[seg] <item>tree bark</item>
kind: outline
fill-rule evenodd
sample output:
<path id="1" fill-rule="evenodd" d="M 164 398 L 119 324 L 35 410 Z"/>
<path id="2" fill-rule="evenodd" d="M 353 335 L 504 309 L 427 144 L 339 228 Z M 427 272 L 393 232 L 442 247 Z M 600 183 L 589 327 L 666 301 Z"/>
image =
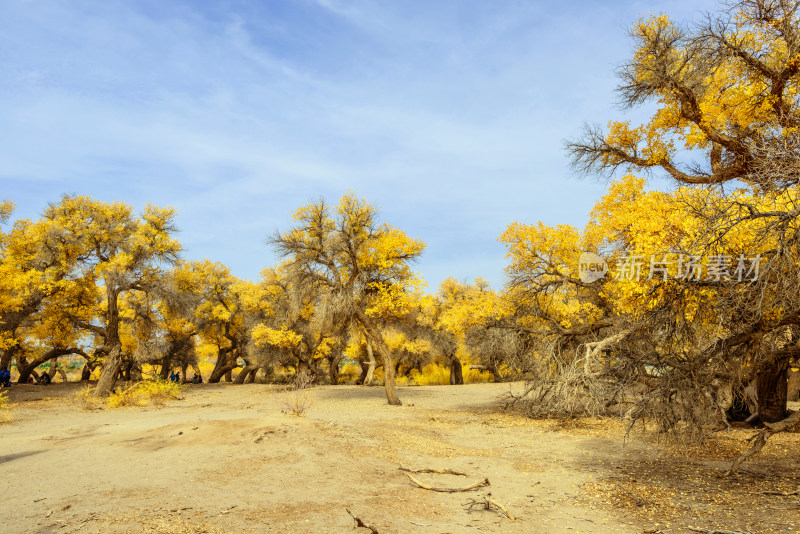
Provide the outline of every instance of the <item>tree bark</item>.
<path id="1" fill-rule="evenodd" d="M 460 361 L 454 353 L 450 355 L 450 385 L 463 385 L 464 383 L 462 365 Z"/>
<path id="2" fill-rule="evenodd" d="M 402 405 L 396 391 L 395 382 L 394 368 L 390 352 L 377 328 L 372 321 L 367 316 L 365 312 L 357 307 L 354 307 L 359 322 L 364 328 L 368 336 L 371 340 L 374 348 L 378 353 L 382 360 L 384 371 L 384 384 L 387 400 L 390 405 Z"/>
<path id="3" fill-rule="evenodd" d="M 233 383 L 238 384 L 244 384 L 247 379 L 252 376 L 254 378 L 256 373 L 259 368 L 258 365 L 248 363 L 237 375 L 233 382 Z"/>
<path id="4" fill-rule="evenodd" d="M 366 347 L 368 358 L 368 362 L 366 370 L 363 379 L 361 382 L 363 385 L 370 386 L 372 385 L 374 373 L 376 366 L 376 362 L 373 351 L 372 344 L 371 340 L 367 339 L 366 343 Z"/>
<path id="5" fill-rule="evenodd" d="M 106 323 L 104 344 L 110 348 L 96 387 L 94 393 L 94 397 L 99 398 L 108 396 L 114 388 L 123 359 L 119 334 L 119 315 L 118 302 L 119 290 L 114 283 L 106 279 L 107 306 L 106 313 Z"/>
<path id="6" fill-rule="evenodd" d="M 92 371 L 93 369 L 87 362 L 83 367 L 81 373 L 81 380 L 82 382 L 90 380 Z"/>
<path id="7" fill-rule="evenodd" d="M 0 369 L 8 368 L 10 364 L 13 357 L 14 353 L 17 348 L 17 345 L 13 345 L 7 349 L 2 352 L 2 356 L 0 356 Z"/>
<path id="8" fill-rule="evenodd" d="M 339 376 L 339 370 L 338 359 L 333 357 L 328 357 L 328 377 L 331 384 L 334 385 L 338 384 Z"/>
<path id="9" fill-rule="evenodd" d="M 112 348 L 107 357 L 94 392 L 94 397 L 99 398 L 107 396 L 110 394 L 116 382 L 117 376 L 123 361 L 120 344 L 116 344 Z"/>
<path id="10" fill-rule="evenodd" d="M 208 380 L 209 383 L 217 383 L 221 380 L 223 376 L 239 367 L 233 348 L 229 349 L 224 349 L 219 351 L 217 361 L 211 375 Z"/>
<path id="11" fill-rule="evenodd" d="M 172 370 L 172 358 L 169 356 L 167 356 L 162 359 L 161 364 L 161 368 L 159 373 L 159 377 L 163 380 L 168 380 Z"/>
<path id="12" fill-rule="evenodd" d="M 775 363 L 760 373 L 757 378 L 758 412 L 760 420 L 765 423 L 774 423 L 782 420 L 787 416 L 788 384 L 788 361 L 784 360 Z"/>

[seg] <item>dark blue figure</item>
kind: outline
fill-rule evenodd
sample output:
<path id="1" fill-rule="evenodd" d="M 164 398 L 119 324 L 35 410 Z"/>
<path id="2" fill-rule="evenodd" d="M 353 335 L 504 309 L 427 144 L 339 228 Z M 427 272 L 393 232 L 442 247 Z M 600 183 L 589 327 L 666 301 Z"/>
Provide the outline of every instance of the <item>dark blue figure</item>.
<path id="1" fill-rule="evenodd" d="M 179 376 L 177 372 L 172 372 L 170 375 L 170 381 L 175 383 L 179 382 Z"/>
<path id="2" fill-rule="evenodd" d="M 5 387 L 10 387 L 10 383 L 11 375 L 9 370 L 5 367 L 2 369 L 0 369 L 0 386 Z"/>

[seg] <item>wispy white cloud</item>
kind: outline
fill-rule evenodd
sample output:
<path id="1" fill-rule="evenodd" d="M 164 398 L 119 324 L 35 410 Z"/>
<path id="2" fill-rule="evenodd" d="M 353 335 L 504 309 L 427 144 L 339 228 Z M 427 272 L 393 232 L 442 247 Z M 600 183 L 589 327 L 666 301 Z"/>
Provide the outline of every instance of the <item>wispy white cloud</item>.
<path id="1" fill-rule="evenodd" d="M 141 207 L 145 202 L 178 207 L 181 237 L 192 257 L 209 257 L 229 264 L 238 275 L 253 277 L 274 257 L 264 244 L 266 234 L 287 223 L 295 208 L 323 194 L 333 200 L 350 188 L 379 205 L 389 221 L 430 244 L 419 267 L 434 287 L 447 275 L 468 279 L 481 274 L 497 285 L 502 281 L 503 251 L 495 239 L 511 220 L 581 223 L 603 186 L 571 178 L 561 150 L 562 139 L 577 134 L 583 121 L 604 121 L 620 114 L 613 106 L 614 68 L 629 51 L 625 28 L 646 11 L 666 11 L 680 18 L 697 10 L 699 5 L 684 0 L 628 3 L 479 1 L 403 2 L 308 0 L 280 3 L 237 2 L 42 2 L 0 4 L 0 184 L 2 195 L 18 201 L 20 215 L 32 215 L 64 191 L 125 200 Z"/>

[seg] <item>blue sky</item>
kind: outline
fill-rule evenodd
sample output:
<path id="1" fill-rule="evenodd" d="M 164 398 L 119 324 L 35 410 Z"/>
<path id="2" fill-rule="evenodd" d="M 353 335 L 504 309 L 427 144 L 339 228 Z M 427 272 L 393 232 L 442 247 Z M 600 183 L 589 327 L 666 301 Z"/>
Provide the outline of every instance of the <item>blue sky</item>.
<path id="1" fill-rule="evenodd" d="M 466 281 L 482 275 L 496 287 L 503 286 L 504 248 L 496 239 L 510 222 L 584 225 L 588 211 L 606 186 L 595 178 L 579 179 L 571 173 L 562 149 L 563 140 L 578 134 L 584 122 L 603 122 L 624 116 L 616 106 L 614 69 L 630 55 L 629 25 L 646 14 L 664 12 L 679 20 L 690 20 L 718 5 L 708 0 L 601 1 L 446 0 L 426 1 L 264 0 L 260 1 L 100 0 L 5 0 L 0 3 L 0 198 L 16 201 L 18 217 L 34 217 L 64 193 L 86 194 L 105 201 L 123 200 L 140 209 L 147 203 L 175 207 L 186 258 L 222 261 L 238 276 L 257 280 L 260 269 L 278 260 L 265 243 L 268 233 L 288 227 L 295 209 L 322 196 L 333 203 L 349 189 L 381 208 L 383 219 L 428 243 L 417 268 L 433 290 L 449 275 Z"/>

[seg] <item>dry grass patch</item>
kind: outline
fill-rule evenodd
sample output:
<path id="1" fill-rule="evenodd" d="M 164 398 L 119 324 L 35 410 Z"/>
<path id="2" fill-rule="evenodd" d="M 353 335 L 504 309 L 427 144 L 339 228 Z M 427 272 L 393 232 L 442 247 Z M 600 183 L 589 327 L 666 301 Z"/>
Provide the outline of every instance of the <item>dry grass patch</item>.
<path id="1" fill-rule="evenodd" d="M 183 385 L 158 379 L 138 382 L 128 387 L 118 389 L 104 399 L 94 398 L 94 388 L 88 386 L 77 393 L 76 398 L 79 404 L 85 409 L 94 410 L 106 408 L 114 408 L 130 406 L 163 406 L 167 401 L 182 399 Z"/>
<path id="2" fill-rule="evenodd" d="M 580 501 L 608 509 L 625 519 L 636 519 L 645 530 L 679 532 L 692 527 L 715 530 L 768 533 L 773 532 L 797 532 L 800 528 L 800 498 L 794 496 L 764 495 L 765 492 L 793 492 L 800 484 L 800 473 L 788 465 L 794 460 L 787 454 L 781 467 L 775 466 L 771 474 L 748 472 L 729 477 L 723 476 L 727 463 L 711 460 L 695 461 L 685 456 L 664 453 L 660 458 L 645 457 L 627 461 L 617 467 L 617 474 L 583 486 Z"/>
<path id="3" fill-rule="evenodd" d="M 11 411 L 11 404 L 8 399 L 8 391 L 0 391 L 0 424 L 10 422 L 12 418 Z"/>

